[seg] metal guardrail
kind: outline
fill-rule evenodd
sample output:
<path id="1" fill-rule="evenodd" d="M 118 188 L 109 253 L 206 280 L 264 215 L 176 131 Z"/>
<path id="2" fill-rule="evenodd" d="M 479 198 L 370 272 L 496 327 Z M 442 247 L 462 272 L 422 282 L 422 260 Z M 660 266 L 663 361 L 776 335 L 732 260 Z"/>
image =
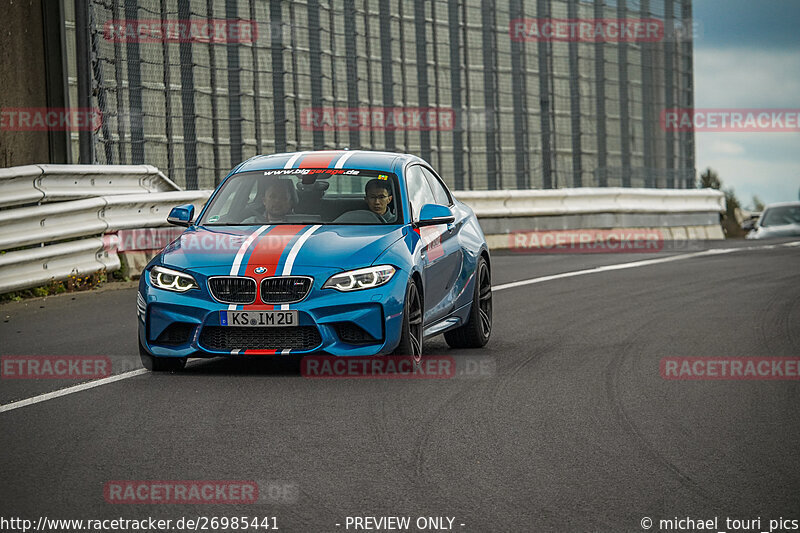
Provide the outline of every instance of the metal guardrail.
<path id="1" fill-rule="evenodd" d="M 84 275 L 102 269 L 113 270 L 121 265 L 116 249 L 103 234 L 121 230 L 164 226 L 169 210 L 175 205 L 193 203 L 200 209 L 212 191 L 183 191 L 154 167 L 146 165 L 130 166 L 96 165 L 31 165 L 0 170 L 0 250 L 12 250 L 0 254 L 0 293 L 36 286 L 73 275 Z M 478 217 L 491 221 L 543 216 L 600 213 L 712 213 L 725 211 L 724 194 L 713 190 L 681 190 L 614 188 L 580 188 L 548 190 L 463 191 L 454 194 L 473 208 Z"/>
<path id="2" fill-rule="evenodd" d="M 116 195 L 178 191 L 182 190 L 155 167 L 148 165 L 58 165 L 45 164 L 14 167 L 0 169 L 0 208 L 29 204 L 51 202 L 108 195 Z"/>
<path id="3" fill-rule="evenodd" d="M 33 244 L 45 243 L 127 229 L 164 226 L 170 209 L 176 205 L 193 203 L 198 210 L 208 198 L 210 191 L 177 191 L 160 193 L 107 196 L 0 211 L 0 251 Z"/>
<path id="4" fill-rule="evenodd" d="M 119 258 L 113 249 L 106 246 L 102 237 L 89 238 L 23 250 L 0 255 L 0 293 L 10 292 L 20 289 L 39 286 L 54 280 L 61 280 L 73 275 L 82 276 L 104 269 L 110 271 L 118 269 L 120 265 Z"/>
<path id="5" fill-rule="evenodd" d="M 164 226 L 170 209 L 176 205 L 191 203 L 200 209 L 212 191 L 183 191 L 156 168 L 148 165 L 32 165 L 0 169 L 0 250 L 12 250 L 0 253 L 0 293 L 33 287 L 74 275 L 81 276 L 103 269 L 112 270 L 121 267 L 113 239 L 103 238 L 103 234 L 124 229 L 159 227 Z"/>
<path id="6" fill-rule="evenodd" d="M 453 193 L 457 198 L 470 206 L 479 218 L 518 217 L 601 213 L 707 213 L 724 212 L 726 207 L 724 194 L 720 191 L 711 189 L 680 189 L 584 188 L 573 189 L 478 191 L 458 191 Z"/>

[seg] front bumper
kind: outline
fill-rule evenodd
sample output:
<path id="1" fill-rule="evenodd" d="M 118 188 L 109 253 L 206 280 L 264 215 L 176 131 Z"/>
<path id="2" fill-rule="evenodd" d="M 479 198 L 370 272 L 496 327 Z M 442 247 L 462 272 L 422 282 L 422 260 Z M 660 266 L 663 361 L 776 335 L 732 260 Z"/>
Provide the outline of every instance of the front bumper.
<path id="1" fill-rule="evenodd" d="M 140 279 L 137 307 L 139 340 L 148 352 L 159 357 L 210 357 L 230 355 L 258 355 L 324 353 L 339 356 L 364 356 L 390 353 L 399 343 L 408 273 L 398 270 L 388 283 L 377 288 L 345 293 L 330 289 L 320 290 L 331 272 L 316 276 L 308 296 L 301 302 L 280 306 L 260 304 L 236 307 L 240 310 L 274 310 L 286 309 L 298 311 L 299 323 L 293 331 L 291 327 L 272 327 L 268 328 L 221 326 L 220 312 L 229 310 L 230 305 L 216 302 L 208 292 L 204 277 L 192 271 L 201 288 L 183 293 L 170 292 L 151 285 L 147 271 Z"/>

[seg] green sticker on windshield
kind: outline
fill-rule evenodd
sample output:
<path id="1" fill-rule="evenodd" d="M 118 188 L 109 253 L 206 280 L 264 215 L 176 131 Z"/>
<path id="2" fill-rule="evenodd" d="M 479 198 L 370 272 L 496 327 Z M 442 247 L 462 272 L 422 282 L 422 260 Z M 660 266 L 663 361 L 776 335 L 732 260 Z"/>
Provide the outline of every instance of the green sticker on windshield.
<path id="1" fill-rule="evenodd" d="M 209 223 L 213 223 L 219 220 L 220 216 L 219 215 L 215 215 L 210 217 L 209 218 Z"/>

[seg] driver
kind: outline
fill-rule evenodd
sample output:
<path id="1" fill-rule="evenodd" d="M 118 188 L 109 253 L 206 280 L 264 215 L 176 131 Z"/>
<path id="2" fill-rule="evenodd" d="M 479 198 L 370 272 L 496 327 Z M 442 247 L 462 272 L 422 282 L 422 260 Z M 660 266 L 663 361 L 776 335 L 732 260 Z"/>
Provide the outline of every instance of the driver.
<path id="1" fill-rule="evenodd" d="M 383 222 L 389 222 L 395 219 L 395 214 L 388 208 L 392 200 L 391 188 L 387 180 L 381 180 L 376 178 L 367 182 L 365 186 L 365 200 L 370 211 L 379 216 Z"/>
<path id="2" fill-rule="evenodd" d="M 269 184 L 266 189 L 262 201 L 265 210 L 257 215 L 249 217 L 242 222 L 246 224 L 255 223 L 266 223 L 285 222 L 287 215 L 292 213 L 297 201 L 293 188 L 293 183 L 289 180 L 278 180 Z"/>

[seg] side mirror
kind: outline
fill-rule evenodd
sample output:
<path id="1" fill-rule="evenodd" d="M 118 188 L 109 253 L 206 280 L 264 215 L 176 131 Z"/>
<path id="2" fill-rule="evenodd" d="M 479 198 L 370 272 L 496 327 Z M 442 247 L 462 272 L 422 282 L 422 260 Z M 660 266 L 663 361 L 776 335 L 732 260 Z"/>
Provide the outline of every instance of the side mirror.
<path id="1" fill-rule="evenodd" d="M 194 205 L 190 204 L 174 207 L 170 212 L 167 218 L 167 222 L 174 225 L 186 227 L 190 226 L 194 216 Z"/>
<path id="2" fill-rule="evenodd" d="M 426 204 L 421 208 L 420 215 L 420 220 L 415 223 L 415 227 L 420 227 L 444 224 L 449 224 L 454 222 L 455 218 L 450 208 L 442 205 L 434 204 Z"/>

